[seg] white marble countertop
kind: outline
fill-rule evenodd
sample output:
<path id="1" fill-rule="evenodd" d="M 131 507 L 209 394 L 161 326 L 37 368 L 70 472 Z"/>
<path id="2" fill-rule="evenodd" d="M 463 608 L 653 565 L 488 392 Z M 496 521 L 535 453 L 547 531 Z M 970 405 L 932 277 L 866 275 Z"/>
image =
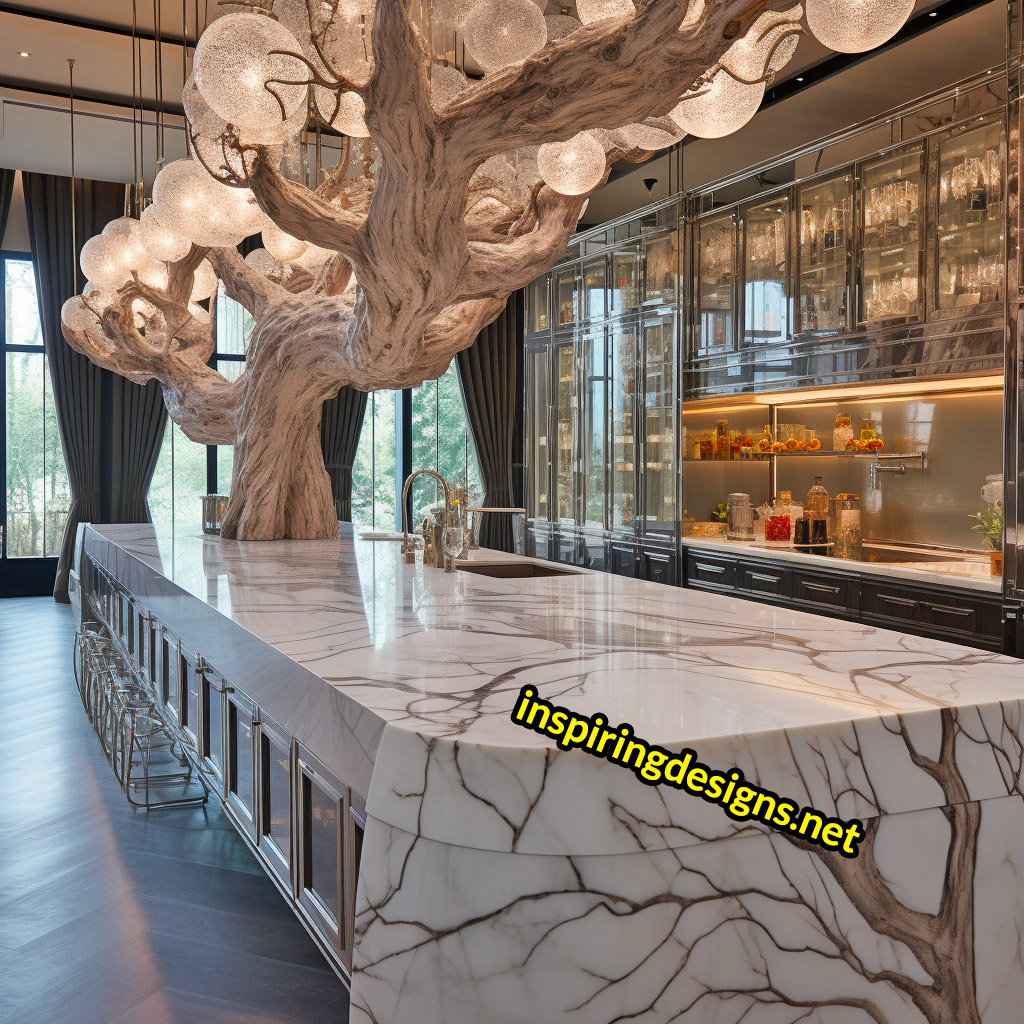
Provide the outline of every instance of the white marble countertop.
<path id="1" fill-rule="evenodd" d="M 670 848 L 759 828 L 732 822 L 717 808 L 674 791 L 640 785 L 629 772 L 578 752 L 562 753 L 549 741 L 508 720 L 519 688 L 530 683 L 555 704 L 631 723 L 639 736 L 672 749 L 690 746 L 711 766 L 737 766 L 762 785 L 848 818 L 933 806 L 939 797 L 899 770 L 907 746 L 894 740 L 903 724 L 926 745 L 937 732 L 940 709 L 958 708 L 988 734 L 1021 713 L 1024 673 L 1016 660 L 924 638 L 717 595 L 583 571 L 543 578 L 501 579 L 404 563 L 396 543 L 359 541 L 344 532 L 340 541 L 240 543 L 180 530 L 173 538 L 143 526 L 95 526 L 86 532 L 86 550 L 118 574 L 132 561 L 172 583 L 175 603 L 202 602 L 340 693 L 347 722 L 357 720 L 372 767 L 366 810 L 395 827 L 459 845 L 537 853 L 616 853 L 633 851 L 638 820 Z M 998 764 L 979 765 L 971 798 L 1005 794 Z M 294 719 L 283 723 L 298 736 L 308 699 L 296 691 Z M 325 736 L 335 727 L 325 721 L 311 723 Z M 478 551 L 477 559 L 510 557 Z M 248 661 L 257 676 L 258 652 Z"/>
<path id="2" fill-rule="evenodd" d="M 783 560 L 823 570 L 833 570 L 883 576 L 895 581 L 922 582 L 999 595 L 1002 591 L 1002 577 L 992 576 L 989 561 L 986 557 L 925 561 L 876 562 L 847 560 L 824 555 L 803 553 L 784 547 L 777 547 L 758 542 L 733 541 L 726 538 L 704 538 L 684 537 L 681 544 L 686 547 Z"/>

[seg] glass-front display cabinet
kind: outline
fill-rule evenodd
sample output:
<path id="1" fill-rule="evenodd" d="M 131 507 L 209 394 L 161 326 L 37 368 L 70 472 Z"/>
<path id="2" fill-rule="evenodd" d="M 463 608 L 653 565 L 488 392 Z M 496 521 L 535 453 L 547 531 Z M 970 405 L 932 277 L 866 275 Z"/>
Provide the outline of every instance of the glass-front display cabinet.
<path id="1" fill-rule="evenodd" d="M 635 245 L 614 252 L 611 256 L 611 281 L 609 315 L 618 315 L 637 311 L 640 303 L 640 282 L 639 251 Z"/>
<path id="2" fill-rule="evenodd" d="M 551 280 L 549 275 L 545 275 L 531 283 L 527 290 L 526 299 L 526 328 L 528 336 L 545 333 L 550 329 L 550 312 L 549 305 Z"/>
<path id="3" fill-rule="evenodd" d="M 602 257 L 585 261 L 582 268 L 582 317 L 589 321 L 603 320 L 607 312 L 608 280 L 608 266 L 606 258 Z"/>
<path id="4" fill-rule="evenodd" d="M 583 511 L 582 518 L 584 529 L 590 532 L 602 531 L 605 527 L 605 511 L 607 488 L 607 430 L 608 426 L 607 407 L 608 377 L 609 364 L 606 329 L 602 326 L 582 335 L 580 358 L 582 377 L 581 382 L 582 402 L 581 458 Z"/>
<path id="5" fill-rule="evenodd" d="M 735 348 L 736 268 L 736 214 L 731 212 L 708 216 L 699 221 L 697 227 L 697 257 L 696 306 L 694 328 L 694 349 L 704 354 L 730 351 Z"/>
<path id="6" fill-rule="evenodd" d="M 851 283 L 852 227 L 854 193 L 852 172 L 846 172 L 823 181 L 803 185 L 798 189 L 799 273 L 799 310 L 796 331 L 834 334 L 848 331 L 851 325 L 849 316 Z"/>
<path id="7" fill-rule="evenodd" d="M 921 142 L 864 164 L 861 169 L 861 276 L 860 321 L 868 326 L 922 319 L 922 279 L 925 145 Z"/>
<path id="8" fill-rule="evenodd" d="M 674 306 L 677 300 L 677 285 L 679 274 L 679 230 L 673 230 L 649 240 L 643 245 L 644 281 L 644 307 Z"/>
<path id="9" fill-rule="evenodd" d="M 742 215 L 744 246 L 743 303 L 744 326 L 743 341 L 746 346 L 767 344 L 785 341 L 790 333 L 789 217 L 789 196 L 781 196 L 771 201 L 746 208 Z"/>
<path id="10" fill-rule="evenodd" d="M 554 455 L 555 481 L 555 517 L 561 521 L 575 522 L 575 482 L 574 478 L 575 422 L 576 399 L 575 395 L 574 344 L 570 341 L 556 345 L 555 351 L 556 392 L 555 413 L 555 450 Z"/>
<path id="11" fill-rule="evenodd" d="M 610 336 L 609 421 L 611 468 L 608 500 L 609 526 L 614 531 L 634 531 L 636 511 L 636 456 L 637 440 L 635 426 L 636 404 L 636 381 L 638 358 L 638 326 L 633 323 L 619 323 L 612 327 Z"/>
<path id="12" fill-rule="evenodd" d="M 967 132 L 954 132 L 939 140 L 937 147 L 937 207 L 933 280 L 934 297 L 933 308 L 944 311 L 991 303 L 1001 303 L 1003 298 L 1004 254 L 1003 170 L 1005 149 L 1001 122 L 993 121 Z"/>
<path id="13" fill-rule="evenodd" d="M 643 461 L 644 515 L 643 530 L 646 535 L 674 535 L 676 520 L 676 401 L 675 320 L 672 314 L 643 321 L 643 398 L 644 408 Z"/>
<path id="14" fill-rule="evenodd" d="M 577 280 L 575 266 L 560 271 L 555 275 L 554 292 L 556 319 L 556 329 L 571 327 L 577 322 L 579 314 Z"/>
<path id="15" fill-rule="evenodd" d="M 549 516 L 549 484 L 551 472 L 551 447 L 548 442 L 550 398 L 549 348 L 531 349 L 526 356 L 527 374 L 527 448 L 528 478 L 527 496 L 528 500 L 527 514 L 530 519 L 546 520 Z"/>

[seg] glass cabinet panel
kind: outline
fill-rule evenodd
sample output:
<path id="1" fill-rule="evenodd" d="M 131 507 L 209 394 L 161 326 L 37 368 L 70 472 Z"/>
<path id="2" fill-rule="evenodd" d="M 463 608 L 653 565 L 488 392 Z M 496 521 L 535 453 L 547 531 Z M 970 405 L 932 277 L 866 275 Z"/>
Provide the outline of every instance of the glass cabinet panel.
<path id="1" fill-rule="evenodd" d="M 637 326 L 631 325 L 617 325 L 611 336 L 611 374 L 609 384 L 611 459 L 610 528 L 622 530 L 633 530 L 636 499 L 635 482 L 635 433 L 634 422 L 637 358 Z"/>
<path id="2" fill-rule="evenodd" d="M 944 310 L 1002 300 L 1003 288 L 1002 125 L 996 122 L 939 142 L 936 292 L 936 308 Z"/>
<path id="3" fill-rule="evenodd" d="M 667 317 L 644 324 L 644 458 L 645 530 L 647 534 L 673 532 L 676 518 L 675 429 L 675 398 L 674 319 Z"/>
<path id="4" fill-rule="evenodd" d="M 587 262 L 583 267 L 582 289 L 583 301 L 583 316 L 588 319 L 603 319 L 606 315 L 607 279 L 607 263 L 604 258 Z"/>
<path id="5" fill-rule="evenodd" d="M 849 277 L 852 231 L 853 175 L 846 174 L 823 182 L 800 189 L 799 223 L 800 310 L 797 331 L 842 332 L 850 328 L 848 303 L 850 284 Z"/>
<path id="6" fill-rule="evenodd" d="M 583 426 L 581 438 L 583 499 L 583 522 L 588 529 L 597 530 L 604 529 L 605 493 L 606 489 L 607 437 L 606 417 L 607 405 L 608 359 L 605 330 L 598 330 L 582 338 L 583 396 Z"/>
<path id="7" fill-rule="evenodd" d="M 784 196 L 771 202 L 748 208 L 744 214 L 744 343 L 750 345 L 784 341 L 790 334 L 788 253 L 789 225 L 789 200 Z"/>
<path id="8" fill-rule="evenodd" d="M 924 191 L 923 164 L 924 151 L 922 146 L 916 146 L 866 165 L 862 171 L 862 255 L 861 319 L 868 323 L 890 320 L 905 321 L 920 318 L 923 195 Z"/>
<path id="9" fill-rule="evenodd" d="M 555 477 L 556 495 L 556 518 L 574 520 L 573 453 L 574 429 L 574 351 L 572 343 L 556 347 L 556 366 L 557 372 Z"/>
<path id="10" fill-rule="evenodd" d="M 659 305 L 670 304 L 676 302 L 676 287 L 679 269 L 678 252 L 679 235 L 677 230 L 647 242 L 645 248 L 644 275 L 644 294 L 645 304 Z"/>
<path id="11" fill-rule="evenodd" d="M 528 310 L 527 315 L 527 332 L 533 334 L 547 331 L 549 327 L 549 298 L 551 278 L 546 275 L 531 283 L 528 290 L 527 301 Z"/>
<path id="12" fill-rule="evenodd" d="M 611 304 L 609 312 L 615 314 L 632 311 L 639 307 L 639 275 L 637 250 L 633 247 L 616 253 L 611 256 L 612 270 Z"/>
<path id="13" fill-rule="evenodd" d="M 705 353 L 732 350 L 735 346 L 735 297 L 736 231 L 734 213 L 704 218 L 698 225 L 698 263 L 697 304 L 695 328 L 697 350 Z"/>
<path id="14" fill-rule="evenodd" d="M 555 295 L 557 314 L 556 326 L 561 327 L 574 324 L 578 318 L 578 305 L 576 273 L 575 268 L 568 268 L 557 273 Z"/>
<path id="15" fill-rule="evenodd" d="M 549 500 L 548 496 L 551 456 L 548 440 L 549 425 L 548 421 L 550 388 L 549 381 L 549 348 L 531 351 L 528 356 L 529 377 L 528 381 L 530 422 L 529 443 L 529 514 L 532 518 L 545 519 L 549 518 Z"/>

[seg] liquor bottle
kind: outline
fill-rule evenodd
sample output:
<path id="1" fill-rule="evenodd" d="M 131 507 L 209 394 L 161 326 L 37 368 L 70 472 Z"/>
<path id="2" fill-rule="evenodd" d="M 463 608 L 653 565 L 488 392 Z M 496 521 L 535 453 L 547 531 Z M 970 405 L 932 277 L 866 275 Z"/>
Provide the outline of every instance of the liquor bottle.
<path id="1" fill-rule="evenodd" d="M 814 483 L 808 492 L 804 504 L 804 513 L 812 520 L 822 520 L 827 519 L 829 508 L 829 494 L 822 484 L 822 476 L 815 476 Z"/>
<path id="2" fill-rule="evenodd" d="M 987 190 L 982 170 L 980 165 L 976 180 L 969 193 L 967 207 L 968 212 L 967 219 L 969 223 L 979 223 L 984 220 L 988 207 Z"/>
<path id="3" fill-rule="evenodd" d="M 835 230 L 833 214 L 834 212 L 834 207 L 829 207 L 826 213 L 824 225 L 824 247 L 827 252 L 835 247 Z"/>

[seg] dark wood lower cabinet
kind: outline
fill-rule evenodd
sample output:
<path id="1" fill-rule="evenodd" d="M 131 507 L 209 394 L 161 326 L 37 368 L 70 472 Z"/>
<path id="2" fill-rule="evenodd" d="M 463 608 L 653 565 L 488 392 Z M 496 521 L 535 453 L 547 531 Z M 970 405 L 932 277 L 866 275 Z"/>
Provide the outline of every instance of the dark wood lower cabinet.
<path id="1" fill-rule="evenodd" d="M 678 560 L 674 551 L 664 550 L 641 549 L 640 556 L 641 570 L 640 574 L 642 579 L 667 585 L 677 585 L 677 568 Z"/>
<path id="2" fill-rule="evenodd" d="M 692 588 L 727 593 L 819 613 L 1006 653 L 1015 653 L 1000 597 L 926 585 L 892 584 L 878 577 L 865 574 L 817 571 L 773 561 L 726 555 L 701 549 L 688 549 L 685 558 L 685 585 Z"/>
<path id="3" fill-rule="evenodd" d="M 635 545 L 621 542 L 617 542 L 613 540 L 610 544 L 610 570 L 614 574 L 631 578 L 636 578 L 638 574 L 638 564 L 637 549 Z"/>

